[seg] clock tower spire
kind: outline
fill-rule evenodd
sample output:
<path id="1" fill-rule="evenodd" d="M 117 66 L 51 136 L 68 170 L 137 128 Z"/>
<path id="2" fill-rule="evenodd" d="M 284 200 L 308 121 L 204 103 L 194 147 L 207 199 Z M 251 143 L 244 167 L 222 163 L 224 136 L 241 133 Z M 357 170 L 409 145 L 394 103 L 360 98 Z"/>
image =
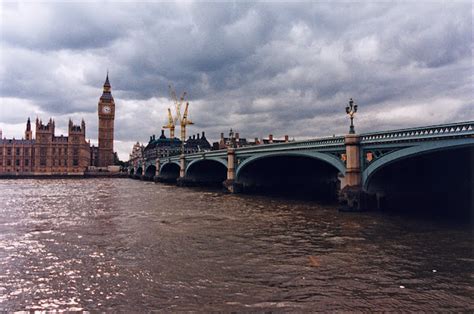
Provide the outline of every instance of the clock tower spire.
<path id="1" fill-rule="evenodd" d="M 111 92 L 111 88 L 107 70 L 107 74 L 105 82 L 103 86 L 103 93 L 99 100 L 98 107 L 99 128 L 98 132 L 99 160 L 99 167 L 106 167 L 114 163 L 113 155 L 114 127 L 115 105 Z"/>

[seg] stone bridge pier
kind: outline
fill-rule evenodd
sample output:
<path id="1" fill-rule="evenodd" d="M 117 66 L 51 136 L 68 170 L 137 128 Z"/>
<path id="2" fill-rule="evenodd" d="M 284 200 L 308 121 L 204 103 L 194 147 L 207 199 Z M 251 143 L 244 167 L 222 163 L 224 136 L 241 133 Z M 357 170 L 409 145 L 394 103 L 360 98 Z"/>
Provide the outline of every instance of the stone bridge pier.
<path id="1" fill-rule="evenodd" d="M 156 170 L 155 171 L 155 175 L 153 179 L 154 182 L 158 182 L 159 181 L 160 167 L 160 160 L 158 157 L 155 162 L 155 166 Z"/>
<path id="2" fill-rule="evenodd" d="M 356 134 L 347 134 L 344 140 L 346 152 L 346 170 L 341 189 L 339 193 L 339 201 L 343 207 L 342 210 L 353 211 L 357 211 L 369 209 L 377 207 L 377 203 L 374 200 L 374 195 L 371 195 L 364 190 L 362 184 L 362 179 L 361 172 L 362 174 L 361 161 L 361 137 Z"/>
<path id="3" fill-rule="evenodd" d="M 234 193 L 238 193 L 242 191 L 242 186 L 235 181 L 236 170 L 235 148 L 229 147 L 227 150 L 227 178 L 223 183 L 224 186 L 229 192 Z"/>

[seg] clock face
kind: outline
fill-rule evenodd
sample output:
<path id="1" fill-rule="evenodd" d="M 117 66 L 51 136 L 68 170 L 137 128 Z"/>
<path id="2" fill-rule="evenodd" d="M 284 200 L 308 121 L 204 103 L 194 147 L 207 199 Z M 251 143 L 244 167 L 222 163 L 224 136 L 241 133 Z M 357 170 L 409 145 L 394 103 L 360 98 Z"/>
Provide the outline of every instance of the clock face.
<path id="1" fill-rule="evenodd" d="M 108 106 L 104 106 L 102 110 L 104 112 L 102 113 L 107 113 L 107 114 L 111 112 L 111 108 Z"/>

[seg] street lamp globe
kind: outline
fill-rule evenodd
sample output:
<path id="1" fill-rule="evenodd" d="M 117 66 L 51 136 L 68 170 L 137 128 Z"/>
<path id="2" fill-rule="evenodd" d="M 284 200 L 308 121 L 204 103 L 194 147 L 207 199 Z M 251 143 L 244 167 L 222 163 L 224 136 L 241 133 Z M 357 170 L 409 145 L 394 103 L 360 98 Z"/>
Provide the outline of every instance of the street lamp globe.
<path id="1" fill-rule="evenodd" d="M 347 105 L 346 108 L 346 114 L 348 114 L 350 118 L 351 122 L 350 128 L 349 130 L 349 134 L 355 134 L 355 131 L 353 123 L 354 114 L 357 112 L 358 107 L 354 102 L 352 98 L 350 98 L 348 107 Z"/>

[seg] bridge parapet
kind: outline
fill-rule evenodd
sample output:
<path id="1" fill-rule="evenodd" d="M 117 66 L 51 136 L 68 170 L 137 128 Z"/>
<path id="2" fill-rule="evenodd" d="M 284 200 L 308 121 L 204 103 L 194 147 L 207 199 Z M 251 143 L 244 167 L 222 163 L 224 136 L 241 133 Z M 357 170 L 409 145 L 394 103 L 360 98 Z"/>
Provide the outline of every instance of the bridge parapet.
<path id="1" fill-rule="evenodd" d="M 227 149 L 223 149 L 219 150 L 211 151 L 206 151 L 189 154 L 187 154 L 185 155 L 186 159 L 198 159 L 204 157 L 226 157 L 227 155 Z M 177 155 L 178 157 L 180 156 L 178 155 Z"/>
<path id="2" fill-rule="evenodd" d="M 419 141 L 431 140 L 454 137 L 461 137 L 474 135 L 474 121 L 465 122 L 446 124 L 436 125 L 432 126 L 403 129 L 388 131 L 368 133 L 361 134 L 361 143 L 364 144 L 380 143 L 384 142 Z"/>
<path id="3" fill-rule="evenodd" d="M 338 146 L 342 147 L 345 145 L 344 140 L 344 136 L 335 136 L 331 137 L 327 137 L 315 139 L 308 140 L 296 141 L 284 143 L 279 143 L 259 145 L 251 146 L 236 148 L 236 153 L 250 153 L 255 151 L 262 152 L 267 150 L 276 151 L 281 149 L 288 150 L 294 149 L 317 148 L 333 148 Z"/>
<path id="4" fill-rule="evenodd" d="M 296 150 L 317 149 L 317 148 L 321 149 L 340 150 L 342 153 L 345 149 L 344 136 L 333 136 L 331 137 L 327 137 L 315 139 L 289 142 L 250 146 L 237 148 L 234 150 L 236 155 L 246 155 L 256 153 L 264 153 L 270 151 L 276 152 L 277 151 L 289 151 Z M 217 151 L 197 152 L 199 153 L 188 154 L 184 156 L 186 162 L 190 162 L 197 159 L 215 158 L 228 159 L 228 149 L 222 149 Z M 173 156 L 160 158 L 161 164 L 172 162 L 180 162 L 180 155 Z"/>

